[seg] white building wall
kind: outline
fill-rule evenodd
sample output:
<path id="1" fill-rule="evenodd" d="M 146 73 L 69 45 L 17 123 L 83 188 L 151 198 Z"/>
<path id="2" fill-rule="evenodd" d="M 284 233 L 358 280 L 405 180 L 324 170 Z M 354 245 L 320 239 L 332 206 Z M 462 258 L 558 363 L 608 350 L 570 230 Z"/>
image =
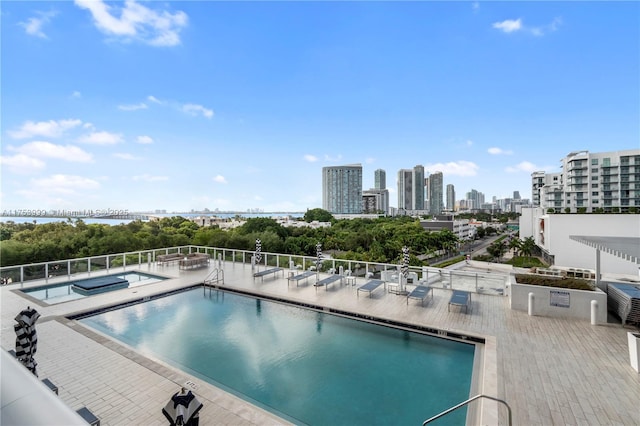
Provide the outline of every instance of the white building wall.
<path id="1" fill-rule="evenodd" d="M 520 239 L 534 236 L 535 243 L 554 257 L 556 266 L 588 269 L 594 270 L 596 262 L 596 249 L 569 239 L 570 235 L 613 237 L 631 237 L 640 238 L 640 215 L 636 214 L 542 214 L 542 209 L 523 209 L 523 214 L 520 219 Z M 601 273 L 608 274 L 638 275 L 638 265 L 632 262 L 621 259 L 611 254 L 601 252 Z"/>

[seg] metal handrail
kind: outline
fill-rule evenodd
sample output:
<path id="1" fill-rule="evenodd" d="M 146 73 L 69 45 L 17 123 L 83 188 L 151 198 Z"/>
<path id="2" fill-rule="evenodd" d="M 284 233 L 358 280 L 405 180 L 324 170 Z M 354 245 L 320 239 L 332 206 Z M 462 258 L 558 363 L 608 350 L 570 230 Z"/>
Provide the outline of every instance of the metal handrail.
<path id="1" fill-rule="evenodd" d="M 512 414 L 510 406 L 503 400 L 490 396 L 482 394 L 479 394 L 444 411 L 435 416 L 428 419 L 423 422 L 423 426 L 443 416 L 464 406 L 477 399 L 482 398 L 487 398 L 492 400 L 503 404 L 507 407 L 508 413 L 508 425 L 511 426 L 512 424 Z"/>
<path id="2" fill-rule="evenodd" d="M 222 282 L 224 285 L 224 270 L 216 268 L 204 279 L 204 284 L 209 284 Z M 213 278 L 214 276 L 215 274 L 215 278 Z"/>

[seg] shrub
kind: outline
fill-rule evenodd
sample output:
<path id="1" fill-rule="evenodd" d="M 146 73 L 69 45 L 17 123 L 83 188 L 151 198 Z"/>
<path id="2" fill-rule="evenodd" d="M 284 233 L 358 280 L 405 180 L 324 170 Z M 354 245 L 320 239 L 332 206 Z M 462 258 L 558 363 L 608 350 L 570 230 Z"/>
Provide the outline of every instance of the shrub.
<path id="1" fill-rule="evenodd" d="M 594 289 L 589 281 L 573 278 L 561 278 L 524 274 L 516 274 L 515 277 L 517 283 L 523 284 L 544 286 L 582 290 L 593 291 Z"/>
<path id="2" fill-rule="evenodd" d="M 529 256 L 516 256 L 505 263 L 510 264 L 516 267 L 528 268 L 535 267 L 546 267 L 547 265 L 538 258 Z"/>

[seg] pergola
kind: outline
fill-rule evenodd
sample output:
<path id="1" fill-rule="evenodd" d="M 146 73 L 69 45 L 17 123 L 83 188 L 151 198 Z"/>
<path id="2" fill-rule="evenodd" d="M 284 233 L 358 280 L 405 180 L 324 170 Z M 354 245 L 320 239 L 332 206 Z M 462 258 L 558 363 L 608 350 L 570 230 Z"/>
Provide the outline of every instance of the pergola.
<path id="1" fill-rule="evenodd" d="M 600 252 L 603 251 L 634 263 L 640 264 L 640 238 L 634 237 L 610 237 L 584 236 L 570 235 L 570 239 L 596 249 L 596 285 L 600 283 Z"/>

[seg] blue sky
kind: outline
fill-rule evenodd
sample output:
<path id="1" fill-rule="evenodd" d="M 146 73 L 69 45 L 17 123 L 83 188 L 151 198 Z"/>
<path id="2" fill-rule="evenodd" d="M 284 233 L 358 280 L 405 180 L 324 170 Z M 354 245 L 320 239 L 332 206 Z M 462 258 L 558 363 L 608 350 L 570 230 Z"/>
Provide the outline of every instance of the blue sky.
<path id="1" fill-rule="evenodd" d="M 321 171 L 324 166 L 362 163 L 364 190 L 373 187 L 375 169 L 385 169 L 392 206 L 396 206 L 397 171 L 423 164 L 428 172 L 443 171 L 445 184 L 454 183 L 458 200 L 473 188 L 484 193 L 487 199 L 510 197 L 516 189 L 525 198 L 531 198 L 530 175 L 534 170 L 559 171 L 560 159 L 576 149 L 597 152 L 640 148 L 640 4 L 636 2 L 280 2 L 139 1 L 109 2 L 94 1 L 6 2 L 1 3 L 1 209 L 108 209 L 188 211 L 192 209 L 299 211 L 322 206 Z"/>

